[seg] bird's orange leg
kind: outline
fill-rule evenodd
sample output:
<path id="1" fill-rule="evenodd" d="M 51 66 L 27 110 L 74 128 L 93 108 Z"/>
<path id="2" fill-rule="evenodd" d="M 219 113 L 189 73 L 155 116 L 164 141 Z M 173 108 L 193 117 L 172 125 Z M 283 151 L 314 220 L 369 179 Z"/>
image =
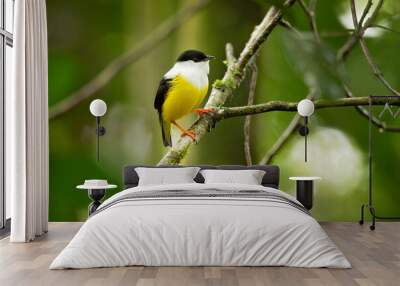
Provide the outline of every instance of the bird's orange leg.
<path id="1" fill-rule="evenodd" d="M 194 109 L 193 112 L 197 113 L 199 115 L 207 114 L 210 113 L 215 112 L 215 109 L 211 108 L 201 108 L 203 109 L 199 108 L 201 109 Z"/>
<path id="2" fill-rule="evenodd" d="M 188 136 L 194 141 L 196 141 L 195 133 L 191 130 L 187 130 L 180 125 L 175 121 L 171 121 L 171 123 L 177 127 L 182 133 L 181 134 L 182 138 L 184 136 Z"/>

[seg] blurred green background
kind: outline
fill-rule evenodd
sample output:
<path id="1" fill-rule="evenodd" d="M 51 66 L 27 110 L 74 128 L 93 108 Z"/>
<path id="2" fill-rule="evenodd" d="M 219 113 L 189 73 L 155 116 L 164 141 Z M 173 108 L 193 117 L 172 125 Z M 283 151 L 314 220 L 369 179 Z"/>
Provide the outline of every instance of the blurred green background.
<path id="1" fill-rule="evenodd" d="M 106 196 L 121 190 L 123 166 L 127 164 L 156 164 L 166 151 L 162 144 L 157 114 L 153 107 L 153 101 L 160 78 L 173 64 L 179 53 L 186 49 L 195 48 L 216 56 L 217 60 L 211 63 L 210 82 L 223 77 L 225 43 L 232 42 L 237 54 L 242 49 L 255 25 L 259 23 L 268 8 L 268 1 L 214 0 L 140 60 L 124 69 L 105 88 L 75 108 L 50 122 L 50 221 L 81 221 L 86 219 L 89 200 L 85 191 L 79 191 L 74 188 L 86 179 L 103 178 L 120 187 Z M 195 2 L 179 0 L 160 1 L 122 0 L 54 0 L 47 1 L 49 44 L 49 108 L 81 87 L 117 56 L 140 43 L 152 30 L 182 7 Z M 299 101 L 307 96 L 310 85 L 319 89 L 322 97 L 343 97 L 336 80 L 342 78 L 351 88 L 355 96 L 390 95 L 373 75 L 359 47 L 355 47 L 345 65 L 335 69 L 329 64 L 336 52 L 347 39 L 346 26 L 349 9 L 348 1 L 318 1 L 316 10 L 318 27 L 322 36 L 324 49 L 315 46 L 306 32 L 300 40 L 282 27 L 277 27 L 262 48 L 257 59 L 259 73 L 255 101 L 259 103 L 271 100 Z M 313 214 L 318 220 L 358 221 L 359 206 L 367 200 L 367 183 L 368 121 L 357 113 L 354 108 L 319 110 L 311 117 L 310 156 L 308 164 L 303 161 L 303 138 L 296 133 L 271 163 L 281 166 L 281 190 L 294 194 L 295 186 L 288 176 L 317 175 L 324 179 L 317 183 Z M 400 215 L 399 169 L 400 157 L 400 134 L 380 133 L 374 128 L 375 200 L 379 215 Z M 245 164 L 243 148 L 243 117 L 223 121 L 197 145 L 192 148 L 183 164 Z M 373 28 L 366 39 L 371 52 L 383 71 L 387 80 L 396 88 L 400 88 L 398 68 L 400 64 L 398 53 L 400 48 L 399 33 Z M 251 135 L 253 161 L 258 162 L 287 126 L 294 114 L 281 112 L 253 116 Z M 97 164 L 95 154 L 95 119 L 89 112 L 90 100 L 100 97 L 108 103 L 108 111 L 103 121 L 108 133 L 101 139 L 101 161 Z M 400 22 L 397 16 L 400 9 L 399 1 L 385 1 L 378 22 L 395 30 L 400 30 Z M 295 4 L 285 16 L 300 31 L 309 31 L 308 23 L 299 5 Z M 246 104 L 249 84 L 248 76 L 227 105 L 234 106 Z M 400 126 L 400 117 L 395 120 L 386 117 L 388 124 Z M 182 121 L 187 127 L 195 118 L 190 116 Z M 381 108 L 376 108 L 374 112 L 379 113 Z"/>

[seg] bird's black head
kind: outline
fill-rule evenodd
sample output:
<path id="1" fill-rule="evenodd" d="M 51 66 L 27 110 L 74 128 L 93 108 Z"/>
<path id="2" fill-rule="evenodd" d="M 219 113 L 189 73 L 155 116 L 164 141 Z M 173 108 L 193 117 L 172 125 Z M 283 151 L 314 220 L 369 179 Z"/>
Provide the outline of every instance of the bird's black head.
<path id="1" fill-rule="evenodd" d="M 214 58 L 215 57 L 207 55 L 200 51 L 194 50 L 186 50 L 178 57 L 177 62 L 182 62 L 191 60 L 195 62 L 198 62 L 207 61 Z"/>

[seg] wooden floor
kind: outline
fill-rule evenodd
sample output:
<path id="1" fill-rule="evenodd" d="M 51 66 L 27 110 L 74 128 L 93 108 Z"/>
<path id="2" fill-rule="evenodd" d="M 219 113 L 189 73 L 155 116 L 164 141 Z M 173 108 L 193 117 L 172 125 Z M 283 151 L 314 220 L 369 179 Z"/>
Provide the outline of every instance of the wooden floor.
<path id="1" fill-rule="evenodd" d="M 81 226 L 81 223 L 51 223 L 49 233 L 36 241 L 28 244 L 10 244 L 7 237 L 0 241 L 0 286 L 35 285 L 71 286 L 78 285 L 138 285 L 142 286 L 159 285 L 175 286 L 182 285 L 253 285 L 257 286 L 268 285 L 378 285 L 386 286 L 400 285 L 400 223 L 378 223 L 375 233 L 368 230 L 368 226 L 360 226 L 356 223 L 322 223 L 324 228 L 351 262 L 354 268 L 348 270 L 332 269 L 311 269 L 280 267 L 133 267 L 78 270 L 48 270 L 48 266 Z"/>

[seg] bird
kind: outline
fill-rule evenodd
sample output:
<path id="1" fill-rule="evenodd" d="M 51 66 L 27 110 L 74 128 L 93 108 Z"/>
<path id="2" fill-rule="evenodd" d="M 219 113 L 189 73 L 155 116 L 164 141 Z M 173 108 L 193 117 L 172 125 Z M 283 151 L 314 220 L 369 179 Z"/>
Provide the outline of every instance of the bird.
<path id="1" fill-rule="evenodd" d="M 167 71 L 162 78 L 159 84 L 154 102 L 154 107 L 157 111 L 162 134 L 163 146 L 172 146 L 171 133 L 171 124 L 177 127 L 180 131 L 182 136 L 188 136 L 194 141 L 196 141 L 195 133 L 191 130 L 187 130 L 176 122 L 177 120 L 192 112 L 202 115 L 213 111 L 212 109 L 197 108 L 203 101 L 208 91 L 208 87 L 209 61 L 214 57 L 197 50 L 186 50 L 180 54 L 172 68 Z"/>

